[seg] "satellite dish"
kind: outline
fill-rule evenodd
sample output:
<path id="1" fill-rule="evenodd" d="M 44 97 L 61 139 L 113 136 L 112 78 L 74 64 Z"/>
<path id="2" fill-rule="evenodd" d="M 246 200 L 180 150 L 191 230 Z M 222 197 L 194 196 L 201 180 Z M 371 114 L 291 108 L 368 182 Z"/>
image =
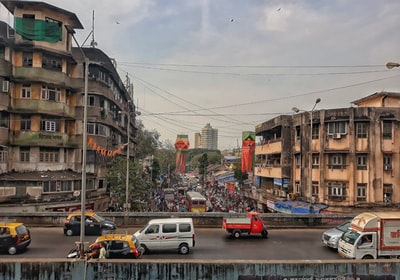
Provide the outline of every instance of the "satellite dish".
<path id="1" fill-rule="evenodd" d="M 80 196 L 80 191 L 74 191 L 73 194 L 73 196 L 77 197 Z"/>

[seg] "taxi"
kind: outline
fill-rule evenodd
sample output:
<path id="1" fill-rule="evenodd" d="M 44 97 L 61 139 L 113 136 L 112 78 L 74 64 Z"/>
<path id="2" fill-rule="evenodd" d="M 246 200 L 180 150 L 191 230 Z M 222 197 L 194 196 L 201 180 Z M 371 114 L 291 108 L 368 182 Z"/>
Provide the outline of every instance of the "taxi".
<path id="1" fill-rule="evenodd" d="M 29 229 L 22 223 L 14 221 L 0 221 L 0 252 L 6 252 L 11 255 L 21 252 L 25 251 L 28 246 L 30 245 L 31 241 L 31 237 Z"/>
<path id="2" fill-rule="evenodd" d="M 116 226 L 114 222 L 106 219 L 103 217 L 92 211 L 86 211 L 84 217 L 85 215 L 85 235 L 102 235 L 115 230 Z M 76 235 L 80 234 L 81 212 L 74 212 L 69 214 L 64 223 L 64 234 L 68 236 Z"/>
<path id="3" fill-rule="evenodd" d="M 134 235 L 130 234 L 123 234 L 116 233 L 112 234 L 108 234 L 100 236 L 96 239 L 95 243 L 103 243 L 107 244 L 106 246 L 107 258 L 113 259 L 114 258 L 130 258 L 137 259 L 142 258 L 143 252 L 137 248 L 141 248 L 140 247 L 138 239 Z"/>

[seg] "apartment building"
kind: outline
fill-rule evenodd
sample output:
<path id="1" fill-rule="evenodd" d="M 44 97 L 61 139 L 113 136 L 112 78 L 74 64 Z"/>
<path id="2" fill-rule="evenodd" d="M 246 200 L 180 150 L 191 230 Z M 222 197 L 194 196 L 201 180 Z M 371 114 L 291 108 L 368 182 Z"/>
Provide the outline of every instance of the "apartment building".
<path id="1" fill-rule="evenodd" d="M 86 150 L 86 180 L 87 196 L 89 200 L 103 197 L 107 189 L 106 175 L 113 157 L 126 154 L 126 144 L 133 147 L 136 132 L 135 123 L 135 108 L 132 98 L 133 90 L 129 80 L 123 82 L 117 73 L 115 62 L 99 49 L 72 47 L 74 29 L 84 29 L 75 14 L 43 2 L 25 1 L 0 1 L 14 17 L 14 28 L 0 21 L 0 200 L 17 202 L 42 201 L 76 200 L 81 194 L 83 152 Z M 87 144 L 83 143 L 85 110 L 87 127 Z M 86 62 L 88 62 L 88 72 L 86 77 Z M 87 95 L 87 101 L 85 106 L 85 91 Z M 128 139 L 127 131 L 131 131 Z"/>
<path id="2" fill-rule="evenodd" d="M 379 92 L 353 102 L 353 106 L 349 108 L 309 111 L 290 115 L 282 115 L 256 126 L 256 135 L 260 139 L 257 143 L 255 152 L 256 160 L 254 173 L 256 182 L 261 188 L 265 188 L 270 199 L 282 199 L 291 198 L 316 203 L 323 203 L 334 208 L 377 206 L 377 207 L 398 205 L 400 201 L 399 185 L 400 179 L 400 128 L 400 93 L 386 92 Z"/>
<path id="3" fill-rule="evenodd" d="M 201 137 L 201 147 L 204 149 L 213 150 L 217 150 L 218 148 L 218 130 L 214 128 L 209 124 L 211 123 L 207 123 L 205 127 L 202 128 Z"/>

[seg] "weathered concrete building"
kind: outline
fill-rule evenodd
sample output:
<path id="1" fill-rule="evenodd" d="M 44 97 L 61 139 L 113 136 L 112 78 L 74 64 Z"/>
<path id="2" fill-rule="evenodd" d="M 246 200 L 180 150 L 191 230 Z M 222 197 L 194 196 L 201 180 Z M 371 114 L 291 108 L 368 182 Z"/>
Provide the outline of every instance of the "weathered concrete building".
<path id="1" fill-rule="evenodd" d="M 117 73 L 115 62 L 100 50 L 93 47 L 83 48 L 72 47 L 74 29 L 84 29 L 75 14 L 43 2 L 25 1 L 0 1 L 14 17 L 14 29 L 0 21 L 0 175 L 0 199 L 19 201 L 48 201 L 61 199 L 73 200 L 80 195 L 82 179 L 82 165 L 83 153 L 86 149 L 86 185 L 88 199 L 98 197 L 106 192 L 107 184 L 105 179 L 112 157 L 126 153 L 127 131 L 131 133 L 129 145 L 134 145 L 135 133 L 135 108 L 132 97 L 134 91 L 129 81 L 123 82 Z M 85 119 L 85 107 L 87 114 L 86 121 L 87 141 L 85 150 L 83 134 Z M 88 61 L 88 73 L 84 72 Z M 85 92 L 88 96 L 85 104 Z M 129 124 L 131 129 L 127 130 Z"/>
<path id="2" fill-rule="evenodd" d="M 316 203 L 323 203 L 333 207 L 393 206 L 400 203 L 399 183 L 400 179 L 400 129 L 400 93 L 380 92 L 352 102 L 356 107 L 337 109 L 306 111 L 292 115 L 282 115 L 256 126 L 256 134 L 262 140 L 256 147 L 255 153 L 256 157 L 255 174 L 257 183 L 272 197 L 283 199 L 288 197 Z"/>

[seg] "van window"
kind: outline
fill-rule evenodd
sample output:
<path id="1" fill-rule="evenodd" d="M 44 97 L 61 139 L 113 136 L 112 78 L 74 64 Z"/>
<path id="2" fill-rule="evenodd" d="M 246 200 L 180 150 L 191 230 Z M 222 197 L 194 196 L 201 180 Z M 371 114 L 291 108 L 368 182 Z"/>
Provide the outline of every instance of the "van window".
<path id="1" fill-rule="evenodd" d="M 179 232 L 191 232 L 191 225 L 189 224 L 183 223 L 185 224 L 179 224 Z"/>
<path id="2" fill-rule="evenodd" d="M 164 233 L 172 233 L 176 232 L 177 227 L 176 224 L 164 224 L 162 227 L 163 234 Z"/>
<path id="3" fill-rule="evenodd" d="M 157 224 L 153 225 L 150 225 L 146 231 L 145 233 L 148 234 L 158 233 L 159 231 L 159 225 L 155 225 Z"/>

